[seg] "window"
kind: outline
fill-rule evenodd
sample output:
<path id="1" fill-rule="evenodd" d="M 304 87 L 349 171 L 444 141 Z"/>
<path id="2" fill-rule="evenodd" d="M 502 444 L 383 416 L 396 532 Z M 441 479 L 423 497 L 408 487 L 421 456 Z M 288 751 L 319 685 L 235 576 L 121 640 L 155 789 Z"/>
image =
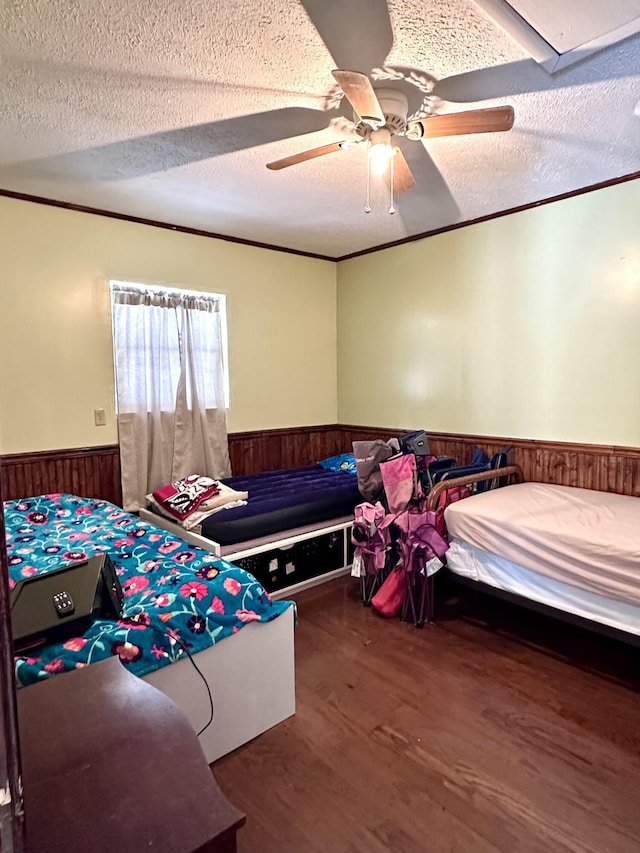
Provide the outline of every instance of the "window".
<path id="1" fill-rule="evenodd" d="M 129 292 L 149 301 L 149 307 L 161 307 L 170 308 L 172 300 L 184 301 L 190 298 L 197 302 L 209 302 L 216 307 L 219 318 L 219 335 L 206 335 L 207 313 L 193 315 L 198 323 L 204 326 L 202 335 L 198 335 L 197 341 L 209 340 L 209 344 L 196 344 L 193 356 L 195 365 L 206 374 L 214 370 L 221 361 L 222 366 L 225 409 L 230 407 L 230 388 L 228 364 L 228 337 L 225 295 L 116 280 L 110 281 L 114 346 L 114 362 L 117 362 L 116 343 L 116 320 L 115 293 Z M 183 313 L 175 312 L 173 321 L 169 323 L 162 337 L 154 336 L 152 330 L 144 328 L 143 319 L 128 328 L 125 339 L 127 359 L 136 374 L 143 370 L 152 349 L 162 348 L 166 356 L 163 360 L 168 381 L 158 385 L 162 411 L 173 411 L 180 374 L 184 317 Z M 136 401 L 133 397 L 136 393 L 136 385 L 127 383 L 125 387 L 116 390 L 116 411 L 131 411 L 137 408 Z M 188 406 L 192 405 L 190 387 L 187 383 Z M 158 324 L 156 331 L 165 325 Z"/>
<path id="2" fill-rule="evenodd" d="M 111 291 L 117 413 L 124 505 L 126 509 L 136 509 L 144 505 L 146 495 L 161 486 L 194 473 L 217 478 L 228 476 L 230 472 L 226 426 L 226 409 L 229 397 L 226 321 L 226 301 L 223 295 L 169 289 L 112 280 Z"/>

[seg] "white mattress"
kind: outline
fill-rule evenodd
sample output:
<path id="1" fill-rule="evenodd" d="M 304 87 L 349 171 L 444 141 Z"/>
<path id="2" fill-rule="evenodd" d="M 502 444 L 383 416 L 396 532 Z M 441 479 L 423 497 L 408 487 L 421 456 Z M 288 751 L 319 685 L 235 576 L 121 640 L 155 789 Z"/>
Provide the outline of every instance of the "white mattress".
<path id="1" fill-rule="evenodd" d="M 452 538 L 446 557 L 449 570 L 459 575 L 590 620 L 636 635 L 640 636 L 640 608 L 614 599 L 606 598 L 533 572 L 501 557 L 496 556 L 456 538 Z"/>
<path id="2" fill-rule="evenodd" d="M 588 592 L 640 607 L 640 499 L 604 492 L 538 483 L 522 483 L 482 493 L 450 505 L 444 513 L 449 535 L 535 573 Z"/>

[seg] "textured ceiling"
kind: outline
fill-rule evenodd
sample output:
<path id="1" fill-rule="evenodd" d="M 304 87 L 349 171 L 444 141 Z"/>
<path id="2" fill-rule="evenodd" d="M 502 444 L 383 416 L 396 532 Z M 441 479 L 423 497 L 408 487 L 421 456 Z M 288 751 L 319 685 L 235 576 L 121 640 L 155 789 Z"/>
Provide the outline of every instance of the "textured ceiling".
<path id="1" fill-rule="evenodd" d="M 606 2 L 602 0 L 527 0 L 506 0 L 512 7 L 533 26 L 540 35 L 559 52 L 569 51 L 598 37 L 630 23 L 640 17 L 640 0 L 618 0 Z"/>
<path id="2" fill-rule="evenodd" d="M 534 201 L 640 170 L 640 37 L 635 36 L 552 77 L 470 0 L 195 0 L 5 0 L 0 9 L 0 188 L 335 257 Z M 344 137 L 348 105 L 337 101 L 331 68 L 340 67 L 369 73 L 384 66 L 410 98 L 410 108 L 444 112 L 509 103 L 516 109 L 512 132 L 406 142 L 403 148 L 416 177 L 417 188 L 399 198 L 399 214 L 388 216 L 383 181 L 374 181 L 372 214 L 364 214 L 365 154 L 364 145 L 274 173 L 264 168 L 267 162 Z"/>

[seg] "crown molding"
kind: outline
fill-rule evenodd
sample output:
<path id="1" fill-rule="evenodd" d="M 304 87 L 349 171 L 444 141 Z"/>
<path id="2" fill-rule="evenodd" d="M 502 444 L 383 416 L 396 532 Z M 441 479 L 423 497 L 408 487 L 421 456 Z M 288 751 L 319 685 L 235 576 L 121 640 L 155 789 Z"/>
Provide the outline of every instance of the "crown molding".
<path id="1" fill-rule="evenodd" d="M 210 238 L 243 245 L 322 260 L 335 262 L 335 258 L 330 256 L 232 236 L 161 221 L 126 214 L 49 198 L 42 197 L 0 188 L 0 196 L 63 209 L 125 221 L 197 236 Z"/>
<path id="2" fill-rule="evenodd" d="M 368 254 L 380 251 L 466 227 L 521 212 L 595 191 L 619 184 L 640 179 L 640 170 L 632 173 L 627 174 L 546 198 L 472 219 L 467 220 L 379 245 L 344 255 L 333 259 L 339 262 L 349 260 Z"/>
<path id="3" fill-rule="evenodd" d="M 106 217 L 193 235 L 326 261 L 337 263 L 424 239 L 441 234 L 532 209 L 623 183 L 640 179 L 640 170 L 535 201 L 420 233 L 339 256 L 325 255 L 251 240 L 154 220 L 33 195 L 0 188 L 0 196 L 84 213 Z"/>

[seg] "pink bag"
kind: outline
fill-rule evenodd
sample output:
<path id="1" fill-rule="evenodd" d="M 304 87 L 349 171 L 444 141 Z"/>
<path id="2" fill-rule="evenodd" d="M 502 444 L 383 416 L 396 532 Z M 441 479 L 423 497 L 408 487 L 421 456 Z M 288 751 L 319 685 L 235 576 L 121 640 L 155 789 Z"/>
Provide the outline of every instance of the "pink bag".
<path id="1" fill-rule="evenodd" d="M 418 497 L 417 490 L 417 475 L 416 458 L 413 453 L 394 457 L 394 458 L 379 464 L 390 513 L 395 514 L 404 511 L 414 496 Z"/>
<path id="2" fill-rule="evenodd" d="M 397 616 L 402 606 L 407 586 L 407 575 L 403 568 L 392 570 L 375 595 L 371 600 L 372 607 L 382 616 L 391 618 Z"/>

